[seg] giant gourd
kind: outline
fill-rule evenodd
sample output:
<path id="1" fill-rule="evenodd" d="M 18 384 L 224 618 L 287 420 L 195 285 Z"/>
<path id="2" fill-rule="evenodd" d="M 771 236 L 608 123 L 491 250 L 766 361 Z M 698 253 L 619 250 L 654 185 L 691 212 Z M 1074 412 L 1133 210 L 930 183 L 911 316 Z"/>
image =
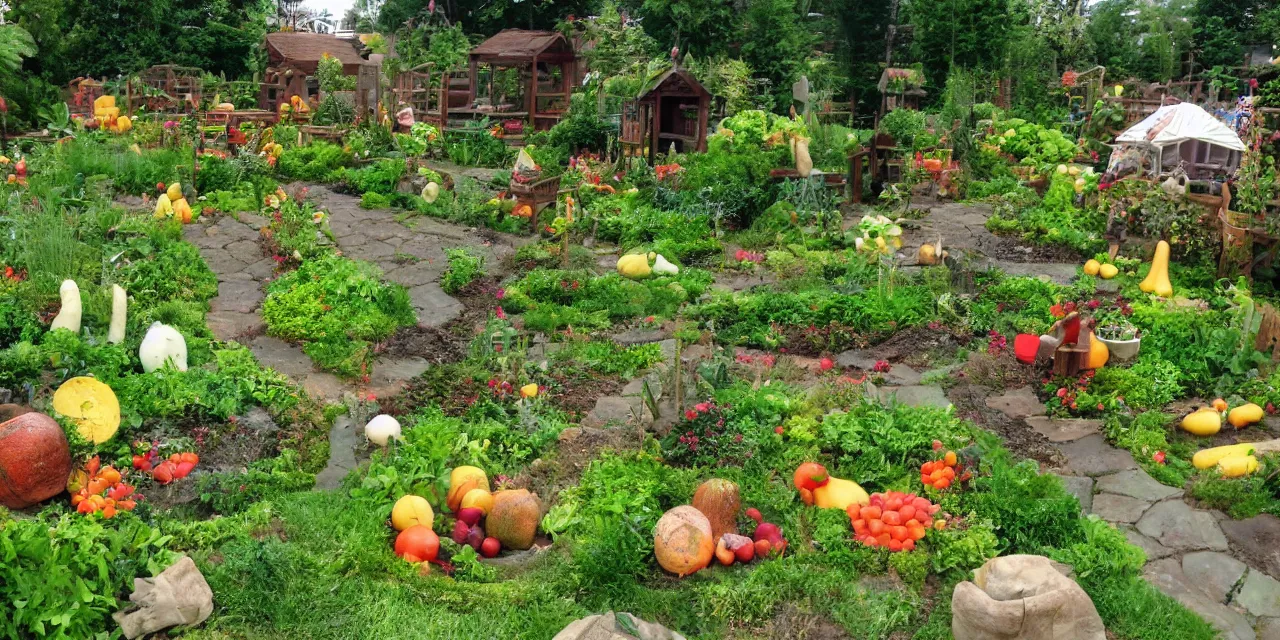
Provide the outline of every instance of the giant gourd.
<path id="1" fill-rule="evenodd" d="M 1212 436 L 1220 431 L 1222 420 L 1221 415 L 1211 407 L 1205 407 L 1184 417 L 1180 424 L 1182 429 L 1192 434 L 1200 436 Z"/>
<path id="2" fill-rule="evenodd" d="M 56 390 L 52 399 L 53 410 L 76 423 L 78 432 L 87 440 L 95 444 L 100 444 L 110 439 L 117 432 L 120 422 L 120 406 L 118 400 L 110 387 L 95 378 L 81 376 L 69 379 Z"/>
<path id="3" fill-rule="evenodd" d="M 503 547 L 518 550 L 526 550 L 533 546 L 538 526 L 542 517 L 542 506 L 538 496 L 524 489 L 498 491 L 493 496 L 493 503 L 485 521 L 485 527 L 488 534 L 501 542 Z"/>
<path id="4" fill-rule="evenodd" d="M 1090 347 L 1087 359 L 1086 369 L 1096 369 L 1101 368 L 1106 364 L 1109 359 L 1109 349 L 1106 344 L 1096 338 L 1096 336 L 1090 331 L 1089 338 Z"/>
<path id="5" fill-rule="evenodd" d="M 1152 262 L 1152 267 L 1146 278 L 1138 285 L 1142 291 L 1148 293 L 1153 293 L 1161 297 L 1172 297 L 1173 292 L 1168 273 L 1170 247 L 1168 243 L 1162 240 L 1157 245 Z"/>
<path id="6" fill-rule="evenodd" d="M 55 496 L 64 490 L 72 468 L 68 442 L 62 429 L 54 419 L 42 413 L 27 412 L 0 424 L 0 505 L 12 509 L 21 509 Z"/>
<path id="7" fill-rule="evenodd" d="M 61 307 L 59 312 L 50 325 L 50 330 L 61 329 L 66 329 L 76 333 L 80 333 L 82 313 L 82 306 L 80 293 L 77 284 L 72 280 L 68 279 L 63 281 L 60 287 Z"/>
<path id="8" fill-rule="evenodd" d="M 111 344 L 118 344 L 123 341 L 126 333 L 127 309 L 127 295 L 124 289 L 117 285 L 112 285 L 112 311 L 107 340 Z"/>
<path id="9" fill-rule="evenodd" d="M 706 516 L 694 507 L 687 505 L 672 508 L 662 516 L 655 527 L 654 542 L 654 550 L 658 561 L 662 568 L 681 577 L 689 575 L 707 566 L 712 561 L 715 545 L 710 522 Z"/>
<path id="10" fill-rule="evenodd" d="M 713 540 L 718 541 L 725 533 L 737 533 L 737 519 L 740 506 L 739 488 L 737 484 L 728 480 L 714 478 L 704 482 L 696 489 L 691 505 L 704 514 L 711 524 Z"/>
<path id="11" fill-rule="evenodd" d="M 168 363 L 172 365 L 177 371 L 187 371 L 187 349 L 184 337 L 177 330 L 170 326 L 155 322 L 150 327 L 139 348 L 139 358 L 145 372 L 150 373 L 162 368 Z"/>

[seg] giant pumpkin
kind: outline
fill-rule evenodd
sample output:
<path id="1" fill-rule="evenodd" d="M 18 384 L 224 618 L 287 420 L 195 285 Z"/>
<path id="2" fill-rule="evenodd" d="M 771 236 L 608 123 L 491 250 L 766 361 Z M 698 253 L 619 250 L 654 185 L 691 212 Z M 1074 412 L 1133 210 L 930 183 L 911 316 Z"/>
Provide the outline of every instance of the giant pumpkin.
<path id="1" fill-rule="evenodd" d="M 683 505 L 674 508 L 665 513 L 656 525 L 654 541 L 655 554 L 659 563 L 664 569 L 681 577 L 691 574 L 705 567 L 711 562 L 715 546 L 710 522 L 704 514 L 692 506 Z"/>
<path id="2" fill-rule="evenodd" d="M 0 424 L 0 504 L 12 509 L 21 509 L 53 497 L 64 490 L 72 468 L 68 442 L 61 428 L 55 420 L 43 413 L 31 412 L 20 415 Z"/>
<path id="3" fill-rule="evenodd" d="M 735 482 L 714 478 L 706 481 L 697 488 L 693 497 L 692 506 L 704 514 L 711 524 L 713 541 L 718 541 L 725 533 L 737 533 L 737 519 L 740 506 L 739 489 Z"/>
<path id="4" fill-rule="evenodd" d="M 542 506 L 538 496 L 524 489 L 499 491 L 493 494 L 492 506 L 485 521 L 485 526 L 489 535 L 500 541 L 503 547 L 518 550 L 524 550 L 532 547 L 542 515 Z"/>

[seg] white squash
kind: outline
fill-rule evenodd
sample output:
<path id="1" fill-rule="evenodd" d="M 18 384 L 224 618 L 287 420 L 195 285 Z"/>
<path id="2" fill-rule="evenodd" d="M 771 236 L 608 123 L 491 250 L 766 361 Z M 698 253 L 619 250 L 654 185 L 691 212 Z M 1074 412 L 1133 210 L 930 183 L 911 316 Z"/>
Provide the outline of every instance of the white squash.
<path id="1" fill-rule="evenodd" d="M 365 426 L 365 435 L 369 441 L 380 446 L 385 446 L 390 439 L 402 440 L 401 424 L 393 417 L 385 414 L 381 414 L 371 419 Z"/>
<path id="2" fill-rule="evenodd" d="M 677 275 L 679 272 L 679 268 L 675 265 L 665 259 L 661 254 L 657 254 L 652 268 L 652 273 L 660 275 Z"/>
<path id="3" fill-rule="evenodd" d="M 81 296 L 77 284 L 72 280 L 68 279 L 63 282 L 60 287 L 61 307 L 59 312 L 52 322 L 49 330 L 66 329 L 78 334 L 81 328 L 82 310 Z"/>
<path id="4" fill-rule="evenodd" d="M 436 182 L 433 181 L 426 184 L 423 189 L 421 194 L 423 198 L 428 204 L 433 203 L 436 201 L 439 195 L 440 187 Z"/>
<path id="5" fill-rule="evenodd" d="M 814 165 L 809 152 L 809 141 L 806 139 L 799 139 L 795 141 L 793 153 L 795 159 L 797 172 L 801 178 L 807 178 L 812 174 Z"/>
<path id="6" fill-rule="evenodd" d="M 170 326 L 155 322 L 150 327 L 139 348 L 139 357 L 145 372 L 150 373 L 170 364 L 179 371 L 187 371 L 187 349 L 184 337 L 177 330 Z"/>
<path id="7" fill-rule="evenodd" d="M 112 285 L 112 311 L 107 340 L 111 344 L 119 344 L 124 340 L 126 332 L 127 296 L 125 290 L 118 285 Z"/>

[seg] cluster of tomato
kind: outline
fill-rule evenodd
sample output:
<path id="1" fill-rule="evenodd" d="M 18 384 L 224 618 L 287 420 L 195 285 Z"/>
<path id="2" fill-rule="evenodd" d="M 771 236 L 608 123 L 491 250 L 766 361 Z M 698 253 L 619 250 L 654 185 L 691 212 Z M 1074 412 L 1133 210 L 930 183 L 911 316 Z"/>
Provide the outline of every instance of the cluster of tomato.
<path id="1" fill-rule="evenodd" d="M 869 506 L 851 505 L 847 509 L 857 541 L 871 547 L 884 547 L 893 552 L 914 550 L 916 541 L 924 538 L 927 529 L 931 526 L 940 529 L 946 527 L 943 520 L 934 521 L 932 516 L 939 510 L 939 506 L 933 504 L 925 498 L 894 491 L 871 494 Z"/>
<path id="2" fill-rule="evenodd" d="M 112 466 L 101 467 L 99 458 L 95 456 L 86 463 L 85 469 L 74 473 L 68 488 L 72 495 L 71 503 L 80 514 L 101 513 L 104 518 L 112 518 L 120 511 L 132 511 L 137 503 L 129 497 L 136 491 L 134 487 L 123 482 L 121 473 Z"/>
<path id="3" fill-rule="evenodd" d="M 161 484 L 167 484 L 177 479 L 185 478 L 199 462 L 198 456 L 193 452 L 174 453 L 164 460 L 157 463 L 159 459 L 157 449 L 153 448 L 144 454 L 140 455 L 134 455 L 132 460 L 134 469 L 151 474 L 156 481 Z"/>
<path id="4" fill-rule="evenodd" d="M 942 459 L 926 462 L 921 467 L 921 481 L 925 486 L 940 490 L 945 489 L 957 482 L 969 479 L 970 473 L 960 466 L 958 456 L 954 451 L 947 450 Z M 935 451 L 940 451 L 942 447 L 941 441 L 934 441 L 933 446 Z"/>

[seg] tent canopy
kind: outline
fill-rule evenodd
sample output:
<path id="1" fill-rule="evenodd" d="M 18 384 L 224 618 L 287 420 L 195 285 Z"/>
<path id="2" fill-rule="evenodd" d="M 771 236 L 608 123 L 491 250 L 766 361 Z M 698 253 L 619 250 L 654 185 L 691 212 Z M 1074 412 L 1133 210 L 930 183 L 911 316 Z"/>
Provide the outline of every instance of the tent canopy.
<path id="1" fill-rule="evenodd" d="M 1243 152 L 1246 148 L 1236 133 L 1197 105 L 1186 103 L 1162 106 L 1151 115 L 1131 127 L 1119 135 L 1116 140 L 1117 145 L 1142 144 L 1164 147 L 1188 141 L 1198 141 L 1222 147 L 1234 151 Z"/>

